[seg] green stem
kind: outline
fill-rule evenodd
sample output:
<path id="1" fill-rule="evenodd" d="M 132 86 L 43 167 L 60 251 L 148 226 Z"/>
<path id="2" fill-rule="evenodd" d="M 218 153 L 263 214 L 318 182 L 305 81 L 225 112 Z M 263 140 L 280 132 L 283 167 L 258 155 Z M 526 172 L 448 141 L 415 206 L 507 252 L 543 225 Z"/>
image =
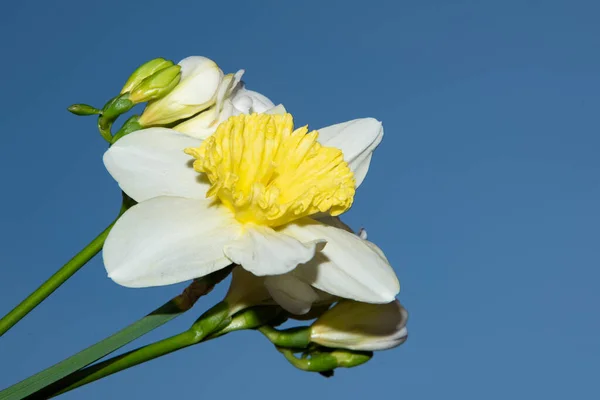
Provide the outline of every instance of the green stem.
<path id="1" fill-rule="evenodd" d="M 220 302 L 202 315 L 187 331 L 139 348 L 124 354 L 120 355 L 78 371 L 44 390 L 33 395 L 31 399 L 39 398 L 40 399 L 58 395 L 121 371 L 198 343 L 211 334 L 226 327 L 231 321 L 229 314 L 229 306 L 224 302 Z"/>
<path id="2" fill-rule="evenodd" d="M 109 120 L 105 118 L 104 118 L 102 114 L 100 114 L 98 121 L 98 129 L 101 135 L 104 139 L 106 141 L 110 144 L 111 144 L 112 138 L 111 128 L 114 121 Z"/>
<path id="3" fill-rule="evenodd" d="M 277 320 L 282 321 L 282 310 L 278 307 L 265 306 L 252 308 L 239 312 L 232 318 L 228 317 L 228 308 L 223 303 L 219 303 L 201 317 L 197 321 L 190 329 L 182 333 L 98 363 L 78 371 L 49 386 L 29 397 L 29 399 L 43 399 L 58 395 L 131 367 L 198 343 L 214 339 L 234 331 L 257 328 L 267 323 Z"/>
<path id="4" fill-rule="evenodd" d="M 258 329 L 264 336 L 276 346 L 288 348 L 303 349 L 307 347 L 310 343 L 311 331 L 310 327 L 296 327 L 285 330 L 278 330 L 270 326 L 266 325 Z"/>
<path id="5" fill-rule="evenodd" d="M 195 280 L 179 295 L 170 300 L 146 316 L 107 338 L 56 364 L 0 392 L 0 400 L 19 400 L 25 398 L 46 398 L 53 393 L 65 387 L 64 382 L 76 382 L 72 378 L 75 372 L 98 360 L 162 325 L 192 308 L 198 299 L 208 293 L 231 272 L 231 266 Z"/>
<path id="6" fill-rule="evenodd" d="M 59 395 L 100 379 L 129 368 L 165 355 L 192 345 L 198 343 L 198 339 L 193 332 L 186 331 L 182 333 L 124 354 L 91 366 L 75 373 L 68 377 L 70 381 L 76 382 L 51 396 Z M 42 393 L 36 394 L 29 399 L 44 398 L 48 398 Z M 58 381 L 59 384 L 64 382 Z"/>
<path id="7" fill-rule="evenodd" d="M 116 220 L 112 223 L 83 249 L 46 281 L 0 320 L 0 337 L 16 324 L 24 317 L 43 301 L 98 253 L 102 248 L 106 238 L 112 227 L 118 218 L 127 210 L 129 203 L 124 196 L 123 204 Z"/>
<path id="8" fill-rule="evenodd" d="M 355 367 L 365 363 L 372 358 L 373 353 L 364 351 L 355 351 L 339 349 L 328 349 L 324 348 L 320 350 L 318 349 L 308 352 L 305 357 L 297 358 L 294 354 L 295 350 L 281 347 L 277 347 L 278 351 L 283 354 L 287 361 L 295 367 L 304 371 L 313 372 L 328 372 L 340 367 L 349 368 Z"/>

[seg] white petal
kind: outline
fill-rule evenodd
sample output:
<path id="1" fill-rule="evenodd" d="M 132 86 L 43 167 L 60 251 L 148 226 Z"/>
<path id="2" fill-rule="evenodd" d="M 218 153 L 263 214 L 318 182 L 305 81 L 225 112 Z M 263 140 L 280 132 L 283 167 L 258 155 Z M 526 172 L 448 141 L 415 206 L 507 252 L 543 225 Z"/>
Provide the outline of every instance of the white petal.
<path id="1" fill-rule="evenodd" d="M 311 216 L 312 219 L 315 219 L 324 224 L 332 226 L 346 231 L 351 233 L 355 233 L 347 224 L 343 222 L 339 216 L 333 216 L 323 213 Z"/>
<path id="2" fill-rule="evenodd" d="M 372 118 L 363 118 L 329 126 L 318 130 L 319 134 L 319 141 L 322 145 L 341 149 L 344 155 L 344 159 L 349 165 L 355 176 L 357 187 L 362 183 L 368 171 L 373 151 L 381 142 L 383 135 L 382 123 Z"/>
<path id="3" fill-rule="evenodd" d="M 274 103 L 264 95 L 254 91 L 248 90 L 242 85 L 233 95 L 231 98 L 234 108 L 237 110 L 236 114 L 241 114 L 262 113 L 274 107 L 275 107 Z"/>
<path id="4" fill-rule="evenodd" d="M 299 264 L 305 263 L 314 257 L 318 244 L 324 240 L 309 240 L 303 243 L 285 234 L 279 233 L 268 227 L 253 225 L 247 225 L 244 233 L 238 240 L 224 247 L 225 255 L 233 262 L 240 265 L 247 270 L 258 276 L 283 274 L 293 269 Z"/>
<path id="5" fill-rule="evenodd" d="M 238 237 L 241 227 L 227 208 L 213 204 L 208 200 L 187 199 L 176 197 L 158 197 L 138 204 L 127 211 L 117 222 L 111 231 L 104 245 L 103 254 L 105 266 L 110 278 L 121 285 L 131 287 L 146 287 L 172 284 L 203 276 L 220 269 L 232 263 L 223 255 L 223 247 Z"/>
<path id="6" fill-rule="evenodd" d="M 187 120 L 173 127 L 173 130 L 195 138 L 203 140 L 212 135 L 218 126 L 219 122 L 218 107 L 215 105 L 210 108 Z"/>
<path id="7" fill-rule="evenodd" d="M 224 107 L 224 103 L 227 101 L 231 110 L 225 117 L 225 119 L 229 117 L 233 109 L 233 106 L 229 98 L 236 89 L 240 83 L 241 78 L 245 71 L 243 69 L 238 71 L 234 74 L 229 74 L 225 76 L 222 80 L 217 92 L 215 105 L 216 109 L 215 118 L 210 122 L 218 125 L 217 118 L 223 115 L 222 111 Z"/>
<path id="8" fill-rule="evenodd" d="M 244 69 L 240 69 L 234 74 L 233 75 L 233 81 L 231 86 L 226 94 L 226 97 L 231 97 L 243 84 L 241 81 L 242 76 L 244 75 L 245 71 Z"/>
<path id="9" fill-rule="evenodd" d="M 265 277 L 258 277 L 237 265 L 232 272 L 232 277 L 230 287 L 224 300 L 228 303 L 232 315 L 241 310 L 259 305 L 272 305 L 276 304 L 271 295 L 265 286 Z"/>
<path id="10" fill-rule="evenodd" d="M 211 99 L 215 98 L 217 90 L 223 77 L 223 73 L 215 62 L 205 57 L 197 56 L 187 58 L 178 63 L 181 67 L 181 81 L 176 87 L 168 96 L 170 100 L 181 104 L 190 105 L 202 105 L 210 103 Z"/>
<path id="11" fill-rule="evenodd" d="M 212 60 L 206 57 L 200 56 L 190 56 L 181 60 L 178 64 L 181 68 L 181 78 L 183 79 L 187 78 L 193 74 L 196 69 L 204 65 L 211 65 L 216 64 Z"/>
<path id="12" fill-rule="evenodd" d="M 264 284 L 275 301 L 282 307 L 289 312 L 298 315 L 306 314 L 310 310 L 313 303 L 319 301 L 319 296 L 315 290 L 308 284 L 302 281 L 293 275 L 288 273 L 288 274 L 269 276 L 265 278 Z"/>
<path id="13" fill-rule="evenodd" d="M 265 111 L 264 110 L 264 114 L 277 115 L 282 115 L 286 113 L 287 112 L 283 104 L 279 104 L 279 105 L 273 107 Z"/>
<path id="14" fill-rule="evenodd" d="M 315 258 L 306 264 L 295 269 L 293 273 L 301 279 L 317 288 L 334 295 L 341 297 L 369 303 L 385 303 L 393 301 L 399 290 L 399 283 L 395 273 L 381 250 L 372 243 L 361 239 L 350 232 L 306 218 L 297 223 L 288 225 L 281 231 L 303 242 L 307 242 L 322 239 L 327 242 L 323 250 L 316 254 Z"/>
<path id="15" fill-rule="evenodd" d="M 198 174 L 192 167 L 192 158 L 183 151 L 186 147 L 198 147 L 202 141 L 187 136 L 166 128 L 150 128 L 131 133 L 119 140 L 106 151 L 103 158 L 106 168 L 124 192 L 138 202 L 159 196 L 175 196 L 191 198 L 205 198 L 206 192 L 210 186 L 203 174 Z"/>
<path id="16" fill-rule="evenodd" d="M 408 313 L 397 300 L 386 304 L 371 304 L 348 301 L 342 301 L 332 308 L 321 315 L 311 328 L 311 341 L 329 347 L 368 351 L 383 350 L 395 347 L 405 342 L 407 338 L 407 325 Z"/>

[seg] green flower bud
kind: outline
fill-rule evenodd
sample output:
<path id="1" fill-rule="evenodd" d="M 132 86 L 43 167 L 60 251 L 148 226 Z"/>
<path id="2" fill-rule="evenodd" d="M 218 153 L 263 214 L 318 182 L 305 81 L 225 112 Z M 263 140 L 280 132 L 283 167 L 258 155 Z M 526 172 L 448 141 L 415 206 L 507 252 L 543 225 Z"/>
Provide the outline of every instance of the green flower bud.
<path id="1" fill-rule="evenodd" d="M 69 109 L 67 110 L 74 114 L 80 116 L 85 116 L 101 114 L 99 113 L 102 111 L 92 106 L 84 104 L 74 104 L 67 108 Z"/>
<path id="2" fill-rule="evenodd" d="M 149 76 L 144 79 L 130 91 L 129 98 L 134 104 L 156 100 L 168 94 L 179 83 L 181 76 L 180 69 L 182 68 L 178 65 L 172 65 L 172 66 L 162 69 Z"/>
<path id="3" fill-rule="evenodd" d="M 156 58 L 145 63 L 140 66 L 134 71 L 125 84 L 123 88 L 120 93 L 123 94 L 128 92 L 138 85 L 146 78 L 161 70 L 169 67 L 173 65 L 174 63 L 163 58 Z"/>

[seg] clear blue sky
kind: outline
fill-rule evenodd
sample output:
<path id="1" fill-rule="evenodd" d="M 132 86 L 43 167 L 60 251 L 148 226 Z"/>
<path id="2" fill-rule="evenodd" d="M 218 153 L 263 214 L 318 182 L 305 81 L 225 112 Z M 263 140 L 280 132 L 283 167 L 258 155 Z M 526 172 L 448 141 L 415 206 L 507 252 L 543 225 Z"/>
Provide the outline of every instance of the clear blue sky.
<path id="1" fill-rule="evenodd" d="M 0 177 L 2 183 L 0 244 L 0 313 L 4 314 L 109 223 L 121 202 L 118 189 L 100 160 L 106 146 L 95 129 L 95 119 L 71 116 L 64 108 L 75 101 L 99 105 L 117 93 L 129 74 L 139 63 L 158 56 L 178 60 L 192 54 L 213 57 L 227 73 L 245 67 L 247 85 L 286 105 L 298 121 L 316 128 L 353 118 L 373 116 L 384 122 L 385 136 L 346 221 L 355 228 L 365 226 L 395 267 L 403 286 L 399 297 L 410 312 L 409 340 L 399 349 L 380 353 L 367 365 L 351 370 L 339 370 L 332 380 L 295 370 L 256 332 L 239 333 L 156 360 L 65 395 L 64 399 L 149 398 L 252 398 L 275 399 L 395 397 L 405 399 L 599 398 L 594 378 L 599 356 L 598 321 L 600 162 L 598 158 L 600 93 L 600 4 L 595 1 L 337 1 L 89 2 L 81 1 L 8 1 L 0 15 L 1 137 Z M 0 387 L 5 387 L 92 344 L 145 314 L 181 290 L 184 285 L 147 289 L 126 289 L 107 279 L 99 256 L 0 341 Z M 225 287 L 199 302 L 194 311 L 142 339 L 142 344 L 182 330 L 204 309 L 220 299 Z"/>

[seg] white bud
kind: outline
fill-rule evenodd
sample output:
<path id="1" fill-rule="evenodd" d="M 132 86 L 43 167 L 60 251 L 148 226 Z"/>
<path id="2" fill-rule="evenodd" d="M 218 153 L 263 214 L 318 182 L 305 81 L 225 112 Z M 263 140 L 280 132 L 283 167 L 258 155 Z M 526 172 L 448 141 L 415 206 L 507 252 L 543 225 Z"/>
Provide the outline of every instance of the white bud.
<path id="1" fill-rule="evenodd" d="M 397 300 L 386 304 L 371 304 L 347 300 L 340 302 L 321 316 L 311 327 L 311 341 L 329 347 L 368 351 L 389 349 L 401 345 L 407 338 L 407 330 L 406 325 L 408 313 Z"/>
<path id="2" fill-rule="evenodd" d="M 197 115 L 173 127 L 174 130 L 199 139 L 204 139 L 213 134 L 219 124 L 223 122 L 234 114 L 234 107 L 229 97 L 239 85 L 244 70 L 240 70 L 235 74 L 228 74 L 223 77 L 216 94 L 216 102 L 213 106 Z"/>
<path id="3" fill-rule="evenodd" d="M 217 92 L 223 78 L 223 73 L 215 62 L 205 57 L 196 56 L 187 58 L 178 63 L 181 67 L 181 79 L 178 85 L 166 96 L 149 104 L 138 121 L 145 127 L 159 125 L 163 125 L 192 116 L 216 104 Z"/>

